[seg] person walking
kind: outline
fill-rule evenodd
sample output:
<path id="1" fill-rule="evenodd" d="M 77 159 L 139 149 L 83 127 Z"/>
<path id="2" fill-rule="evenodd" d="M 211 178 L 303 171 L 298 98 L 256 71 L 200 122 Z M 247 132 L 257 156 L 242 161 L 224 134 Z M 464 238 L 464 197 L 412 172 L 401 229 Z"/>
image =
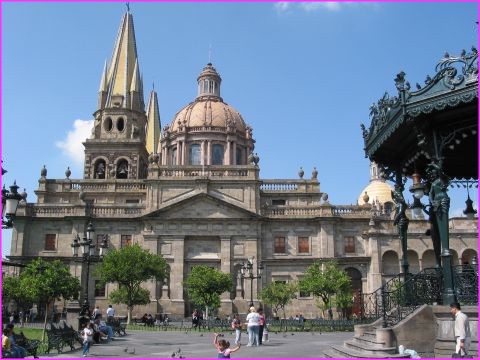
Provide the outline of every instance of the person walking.
<path id="1" fill-rule="evenodd" d="M 240 349 L 241 345 L 237 344 L 235 347 L 230 349 L 230 343 L 224 339 L 218 340 L 218 337 L 223 335 L 216 333 L 214 333 L 214 345 L 218 351 L 217 358 L 230 358 L 230 354 Z"/>
<path id="2" fill-rule="evenodd" d="M 248 335 L 248 342 L 247 346 L 259 346 L 259 325 L 260 317 L 258 313 L 256 312 L 255 307 L 253 307 L 253 306 L 249 308 L 249 313 L 246 318 L 246 322 Z"/>
<path id="3" fill-rule="evenodd" d="M 83 340 L 83 349 L 82 353 L 83 357 L 87 357 L 91 344 L 93 341 L 93 334 L 92 323 L 88 322 L 82 332 Z"/>
<path id="4" fill-rule="evenodd" d="M 455 319 L 454 328 L 454 334 L 456 342 L 456 353 L 462 356 L 466 356 L 470 347 L 471 339 L 471 333 L 470 329 L 468 316 L 464 313 L 461 310 L 460 304 L 458 302 L 454 302 L 450 304 L 450 310 Z"/>
<path id="5" fill-rule="evenodd" d="M 109 304 L 107 309 L 106 312 L 107 317 L 107 321 L 109 320 L 113 320 L 113 319 L 115 315 L 115 311 L 111 304 Z"/>
<path id="6" fill-rule="evenodd" d="M 257 312 L 259 315 L 259 338 L 258 336 L 259 341 L 258 345 L 262 345 L 263 335 L 265 323 L 265 317 L 263 313 L 263 308 L 261 307 L 259 307 L 257 311 Z"/>
<path id="7" fill-rule="evenodd" d="M 239 345 L 241 340 L 241 333 L 242 325 L 238 313 L 235 313 L 232 321 L 231 324 L 232 329 L 235 331 L 235 345 Z"/>

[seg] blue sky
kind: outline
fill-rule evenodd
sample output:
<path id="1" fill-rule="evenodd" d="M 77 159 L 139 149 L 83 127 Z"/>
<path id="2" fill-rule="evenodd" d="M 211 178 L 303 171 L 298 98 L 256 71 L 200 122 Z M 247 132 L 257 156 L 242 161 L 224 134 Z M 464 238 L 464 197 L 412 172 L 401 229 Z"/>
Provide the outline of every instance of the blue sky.
<path id="1" fill-rule="evenodd" d="M 427 74 L 433 76 L 436 63 L 447 50 L 453 56 L 478 44 L 477 3 L 144 3 L 130 2 L 130 8 L 134 18 L 138 53 L 146 100 L 154 82 L 158 95 L 162 126 L 170 122 L 176 112 L 196 97 L 196 77 L 208 60 L 211 46 L 211 60 L 222 77 L 222 98 L 240 112 L 253 130 L 262 178 L 296 178 L 301 165 L 308 177 L 315 165 L 322 188 L 333 204 L 353 204 L 369 180 L 369 162 L 364 156 L 360 123 L 370 124 L 368 107 L 386 92 L 396 95 L 393 78 L 402 69 L 412 84 L 423 82 Z M 68 165 L 72 170 L 72 178 L 82 177 L 83 148 L 80 143 L 90 132 L 89 120 L 96 109 L 97 93 L 104 61 L 110 58 L 121 17 L 126 10 L 125 3 L 2 3 L 2 165 L 9 171 L 2 180 L 8 186 L 14 181 L 28 192 L 28 202 L 35 202 L 40 170 L 45 163 L 49 178 L 63 178 Z M 466 190 L 451 190 L 452 213 L 457 214 L 465 207 Z M 2 230 L 2 255 L 9 254 L 11 232 Z M 472 189 L 470 195 L 477 205 L 477 189 Z"/>

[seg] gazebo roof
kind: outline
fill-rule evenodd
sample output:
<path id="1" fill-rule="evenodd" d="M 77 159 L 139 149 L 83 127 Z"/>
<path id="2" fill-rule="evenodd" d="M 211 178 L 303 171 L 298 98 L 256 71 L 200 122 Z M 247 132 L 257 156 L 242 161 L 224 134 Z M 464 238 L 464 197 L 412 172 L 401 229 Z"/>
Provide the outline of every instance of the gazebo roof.
<path id="1" fill-rule="evenodd" d="M 446 53 L 436 66 L 436 73 L 433 77 L 427 76 L 423 87 L 416 83 L 415 90 L 411 89 L 410 83 L 406 81 L 404 71 L 400 72 L 395 79 L 398 96 L 391 96 L 387 93 L 370 107 L 371 123 L 369 129 L 362 125 L 366 156 L 386 168 L 400 169 L 405 176 L 417 172 L 424 173 L 426 165 L 433 158 L 442 161 L 445 174 L 451 178 L 462 179 L 478 179 L 478 51 L 473 47 L 471 52 L 462 51 L 460 56 L 454 57 Z"/>

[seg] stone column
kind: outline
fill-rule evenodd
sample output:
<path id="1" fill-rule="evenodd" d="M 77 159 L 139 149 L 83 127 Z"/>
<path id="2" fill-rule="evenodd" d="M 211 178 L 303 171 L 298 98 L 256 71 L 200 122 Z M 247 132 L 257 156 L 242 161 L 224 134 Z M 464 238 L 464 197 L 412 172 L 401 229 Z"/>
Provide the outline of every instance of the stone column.
<path id="1" fill-rule="evenodd" d="M 223 273 L 232 274 L 232 278 L 233 276 L 231 266 L 231 257 L 232 253 L 231 248 L 231 240 L 230 236 L 222 236 L 220 239 L 220 259 L 221 257 L 220 269 Z M 224 315 L 232 314 L 232 306 L 231 293 L 232 292 L 228 291 L 221 294 L 221 302 L 220 313 Z"/>
<path id="2" fill-rule="evenodd" d="M 178 284 L 177 286 L 173 286 L 170 290 L 170 297 L 171 301 L 170 305 L 171 309 L 166 312 L 181 314 L 184 312 L 185 307 L 184 300 L 183 285 L 181 285 L 184 280 L 184 268 L 185 264 L 184 259 L 184 237 L 178 237 L 172 240 L 172 249 L 173 261 L 171 264 L 171 275 L 170 280 L 171 284 Z"/>
<path id="3" fill-rule="evenodd" d="M 371 256 L 370 268 L 368 272 L 367 279 L 367 292 L 372 292 L 381 287 L 382 283 L 382 274 L 380 269 L 381 259 L 381 255 L 378 243 L 377 233 L 370 229 L 368 233 L 369 238 L 369 249 Z"/>
<path id="4" fill-rule="evenodd" d="M 211 155 L 212 155 L 211 152 L 211 140 L 208 140 L 207 143 L 207 165 L 211 165 L 212 164 Z"/>
<path id="5" fill-rule="evenodd" d="M 231 150 L 230 141 L 227 140 L 227 148 L 225 160 L 225 165 L 230 165 L 231 163 L 230 158 L 231 160 Z"/>
<path id="6" fill-rule="evenodd" d="M 237 160 L 236 151 L 236 142 L 232 142 L 232 163 L 233 165 L 237 165 L 237 163 L 236 158 Z"/>

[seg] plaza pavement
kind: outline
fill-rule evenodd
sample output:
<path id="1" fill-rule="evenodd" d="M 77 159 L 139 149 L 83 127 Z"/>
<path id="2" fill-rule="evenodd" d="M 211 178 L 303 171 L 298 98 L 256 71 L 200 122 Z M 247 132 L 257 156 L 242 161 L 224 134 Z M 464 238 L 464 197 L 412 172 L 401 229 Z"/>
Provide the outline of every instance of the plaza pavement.
<path id="1" fill-rule="evenodd" d="M 213 333 L 204 332 L 156 331 L 128 331 L 128 336 L 117 337 L 111 342 L 107 344 L 92 345 L 88 358 L 172 358 L 172 354 L 180 350 L 180 356 L 187 358 L 217 358 L 217 352 L 213 345 Z M 344 341 L 353 338 L 353 332 L 308 333 L 288 332 L 286 333 L 270 333 L 268 342 L 259 347 L 246 347 L 247 335 L 242 332 L 242 347 L 236 352 L 232 354 L 232 358 L 323 358 L 323 350 L 327 349 L 332 345 L 341 345 Z M 75 351 L 58 354 L 54 349 L 51 354 L 39 356 L 43 358 L 82 358 L 81 349 Z M 232 332 L 226 332 L 225 337 L 233 346 L 234 336 Z M 179 357 L 177 352 L 174 357 Z"/>

